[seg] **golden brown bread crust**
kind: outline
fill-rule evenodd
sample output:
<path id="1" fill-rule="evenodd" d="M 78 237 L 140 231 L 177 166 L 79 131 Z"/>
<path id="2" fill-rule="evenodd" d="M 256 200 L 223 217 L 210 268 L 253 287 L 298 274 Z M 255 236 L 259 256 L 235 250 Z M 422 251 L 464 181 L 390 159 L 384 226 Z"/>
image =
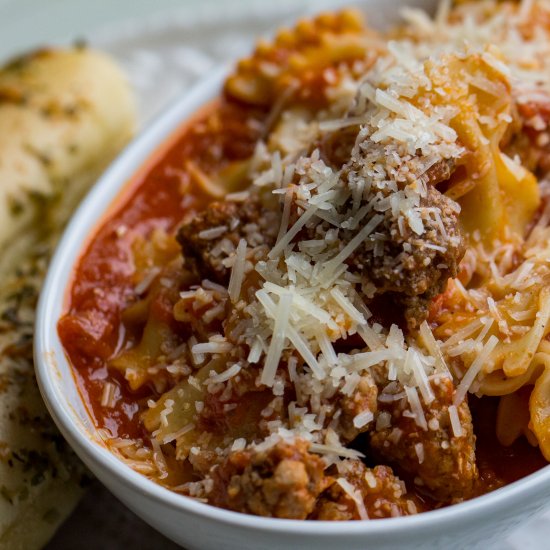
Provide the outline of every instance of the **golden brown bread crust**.
<path id="1" fill-rule="evenodd" d="M 4 280 L 0 292 L 0 548 L 25 549 L 39 548 L 45 543 L 79 498 L 86 483 L 85 471 L 55 427 L 41 399 L 34 374 L 32 341 L 35 306 L 47 264 L 48 247 L 37 247 L 27 258 L 19 263 L 18 270 L 8 280 Z"/>
<path id="2" fill-rule="evenodd" d="M 123 76 L 115 65 L 101 54 L 83 49 L 39 51 L 16 60 L 0 71 L 0 300 L 0 549 L 29 550 L 42 547 L 78 501 L 86 481 L 85 471 L 58 432 L 41 399 L 34 374 L 32 343 L 36 302 L 51 253 L 64 223 L 80 197 L 129 138 L 134 126 L 134 111 L 132 97 Z"/>
<path id="3" fill-rule="evenodd" d="M 0 70 L 0 249 L 4 249 L 0 263 L 0 274 L 10 268 L 16 250 L 23 250 L 28 239 L 26 233 L 38 217 L 42 235 L 45 229 L 53 230 L 68 219 L 70 212 L 85 191 L 133 134 L 135 121 L 134 104 L 128 85 L 118 68 L 104 54 L 81 48 L 63 50 L 41 50 L 15 60 Z M 7 246 L 16 235 L 19 247 Z M 11 254 L 6 254 L 7 248 L 11 248 Z"/>

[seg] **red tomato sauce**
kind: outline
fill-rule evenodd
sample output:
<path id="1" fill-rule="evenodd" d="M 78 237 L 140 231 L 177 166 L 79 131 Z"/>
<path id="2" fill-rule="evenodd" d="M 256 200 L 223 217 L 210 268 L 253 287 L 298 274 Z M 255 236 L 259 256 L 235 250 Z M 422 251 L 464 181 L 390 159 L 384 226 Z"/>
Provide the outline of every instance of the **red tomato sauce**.
<path id="1" fill-rule="evenodd" d="M 489 490 L 504 483 L 511 483 L 547 465 L 546 461 L 537 447 L 533 447 L 524 437 L 517 439 L 512 445 L 505 447 L 498 442 L 495 429 L 497 417 L 498 398 L 490 397 L 477 398 L 469 397 L 469 404 L 474 420 L 474 425 L 476 436 L 476 458 L 483 485 Z"/>
<path id="2" fill-rule="evenodd" d="M 121 319 L 121 312 L 135 296 L 132 278 L 134 271 L 130 233 L 146 237 L 156 228 L 162 228 L 168 232 L 174 232 L 185 215 L 190 215 L 204 207 L 209 199 L 197 190 L 190 194 L 184 184 L 189 176 L 185 169 L 186 161 L 191 160 L 208 175 L 222 169 L 231 161 L 248 158 L 252 153 L 265 112 L 222 99 L 183 125 L 171 139 L 172 143 L 162 148 L 147 163 L 150 167 L 137 173 L 127 185 L 128 190 L 97 230 L 77 264 L 67 301 L 66 313 L 58 323 L 58 331 L 73 368 L 81 394 L 98 427 L 109 430 L 114 437 L 145 437 L 139 418 L 139 412 L 152 393 L 150 389 L 132 393 L 121 375 L 113 369 L 107 369 L 107 361 L 125 346 L 127 338 Z M 116 405 L 110 409 L 100 405 L 105 381 L 114 382 L 119 393 Z"/>

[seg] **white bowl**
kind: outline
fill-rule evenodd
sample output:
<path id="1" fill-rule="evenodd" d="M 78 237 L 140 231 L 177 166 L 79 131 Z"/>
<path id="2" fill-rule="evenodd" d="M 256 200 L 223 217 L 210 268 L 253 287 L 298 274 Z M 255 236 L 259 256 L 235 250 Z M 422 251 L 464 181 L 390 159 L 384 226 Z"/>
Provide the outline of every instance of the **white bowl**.
<path id="1" fill-rule="evenodd" d="M 550 466 L 517 482 L 471 501 L 416 516 L 370 521 L 334 522 L 282 520 L 245 515 L 216 508 L 173 493 L 132 470 L 109 451 L 99 437 L 79 394 L 73 374 L 58 336 L 56 324 L 63 313 L 73 270 L 89 239 L 112 203 L 145 160 L 189 117 L 218 94 L 226 71 L 219 71 L 190 91 L 129 146 L 99 181 L 80 207 L 66 230 L 51 264 L 39 302 L 35 335 L 35 364 L 40 389 L 52 416 L 63 434 L 86 465 L 113 493 L 140 517 L 167 536 L 188 549 L 248 550 L 291 548 L 329 550 L 336 548 L 357 549 L 370 547 L 382 550 L 405 548 L 455 549 L 485 547 L 546 506 L 550 495 Z M 403 0 L 371 0 L 365 4 L 374 12 L 377 21 L 390 10 L 390 19 L 395 19 L 396 8 L 403 4 Z M 414 4 L 433 5 L 432 0 L 417 0 Z"/>

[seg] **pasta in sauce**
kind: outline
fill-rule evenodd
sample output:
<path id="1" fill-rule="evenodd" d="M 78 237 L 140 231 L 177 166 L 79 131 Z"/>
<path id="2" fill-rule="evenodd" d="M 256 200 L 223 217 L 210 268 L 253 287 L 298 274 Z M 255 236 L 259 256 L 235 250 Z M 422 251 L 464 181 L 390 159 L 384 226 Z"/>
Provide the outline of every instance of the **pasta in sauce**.
<path id="1" fill-rule="evenodd" d="M 472 498 L 527 475 L 550 461 L 550 290 L 549 163 L 550 75 L 546 53 L 550 45 L 550 4 L 541 0 L 523 4 L 479 2 L 441 8 L 435 19 L 409 9 L 402 26 L 384 34 L 369 29 L 356 11 L 325 14 L 279 33 L 272 43 L 263 43 L 229 75 L 221 98 L 198 114 L 139 172 L 118 208 L 98 230 L 77 266 L 67 311 L 58 328 L 88 407 L 111 450 L 137 471 L 179 493 L 231 510 L 273 517 L 327 520 L 370 519 L 412 514 Z"/>

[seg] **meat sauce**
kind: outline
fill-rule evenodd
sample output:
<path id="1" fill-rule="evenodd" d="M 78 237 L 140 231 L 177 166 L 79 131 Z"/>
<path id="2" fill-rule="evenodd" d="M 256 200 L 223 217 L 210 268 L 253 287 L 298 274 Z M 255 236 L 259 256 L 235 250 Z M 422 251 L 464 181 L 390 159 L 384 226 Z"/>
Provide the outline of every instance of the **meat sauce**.
<path id="1" fill-rule="evenodd" d="M 134 297 L 132 240 L 124 235 L 130 227 L 133 235 L 147 236 L 157 227 L 173 233 L 184 216 L 189 216 L 203 208 L 211 198 L 195 188 L 193 193 L 182 193 L 190 176 L 184 168 L 186 161 L 191 160 L 207 174 L 222 170 L 229 162 L 250 157 L 264 113 L 225 100 L 211 105 L 182 127 L 169 145 L 155 155 L 131 181 L 121 201 L 99 228 L 81 258 L 74 273 L 65 316 L 58 323 L 59 334 L 71 362 L 82 395 L 98 427 L 109 430 L 114 437 L 145 437 L 138 414 L 152 394 L 152 389 L 132 393 L 121 375 L 113 369 L 107 369 L 106 362 L 127 344 L 128 336 L 121 320 L 121 313 Z M 100 405 L 105 381 L 114 382 L 119 393 L 116 405 L 110 409 Z"/>
<path id="2" fill-rule="evenodd" d="M 192 215 L 204 207 L 210 199 L 195 186 L 188 193 L 188 184 L 192 177 L 187 168 L 189 160 L 207 174 L 214 174 L 224 169 L 229 163 L 250 157 L 267 115 L 264 111 L 246 107 L 223 97 L 183 126 L 177 133 L 144 167 L 132 180 L 115 208 L 100 225 L 78 263 L 67 300 L 66 313 L 58 325 L 59 335 L 71 362 L 80 392 L 98 428 L 108 430 L 114 437 L 149 438 L 140 421 L 140 412 L 145 410 L 147 399 L 158 396 L 150 386 L 133 393 L 120 373 L 107 367 L 107 361 L 131 343 L 132 335 L 128 334 L 121 320 L 121 313 L 135 297 L 134 269 L 130 235 L 147 237 L 156 227 L 174 233 L 184 217 Z M 497 398 L 471 398 L 470 402 L 477 439 L 477 458 L 483 482 L 482 493 L 518 479 L 547 465 L 540 452 L 521 438 L 508 448 L 498 444 L 495 433 Z M 108 408 L 100 405 L 105 381 L 115 383 L 118 392 L 115 406 Z"/>

